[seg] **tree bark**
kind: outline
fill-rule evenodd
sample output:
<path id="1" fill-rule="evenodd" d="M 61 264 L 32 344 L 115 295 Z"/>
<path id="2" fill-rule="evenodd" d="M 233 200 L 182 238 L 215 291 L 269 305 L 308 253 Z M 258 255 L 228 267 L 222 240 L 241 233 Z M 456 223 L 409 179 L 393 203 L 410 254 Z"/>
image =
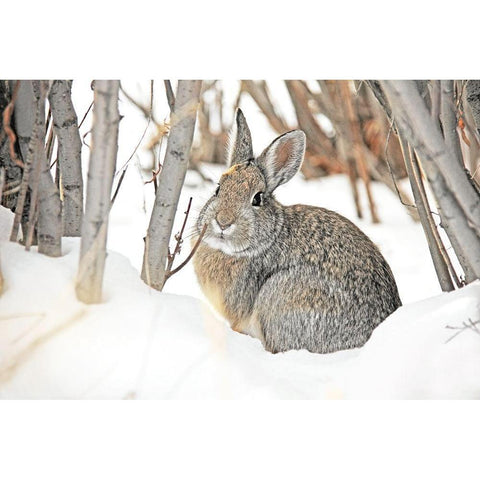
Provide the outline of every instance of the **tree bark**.
<path id="1" fill-rule="evenodd" d="M 441 80 L 440 85 L 440 120 L 442 127 L 443 133 L 447 147 L 453 152 L 456 161 L 463 167 L 463 159 L 461 151 L 460 142 L 457 130 L 457 120 L 455 107 L 454 88 L 454 80 Z"/>
<path id="2" fill-rule="evenodd" d="M 158 290 L 162 290 L 165 281 L 166 267 L 168 255 L 168 248 L 179 198 L 186 174 L 193 137 L 202 81 L 194 80 L 180 80 L 178 84 L 174 110 L 171 119 L 171 125 L 165 157 L 160 177 L 154 205 L 145 241 L 145 248 L 142 272 L 142 279 L 149 285 Z"/>
<path id="3" fill-rule="evenodd" d="M 467 265 L 467 282 L 480 277 L 480 197 L 474 189 L 461 165 L 454 160 L 454 154 L 445 142 L 439 129 L 432 120 L 430 114 L 413 81 L 382 81 L 382 86 L 387 96 L 398 126 L 402 134 L 417 152 L 421 160 L 439 207 L 442 223 L 463 266 Z"/>
<path id="4" fill-rule="evenodd" d="M 15 122 L 19 145 L 23 159 L 32 158 L 32 167 L 37 164 L 38 176 L 29 175 L 29 185 L 31 190 L 38 188 L 38 206 L 30 205 L 30 209 L 38 207 L 38 252 L 55 257 L 61 255 L 61 204 L 58 190 L 55 185 L 51 175 L 45 152 L 45 103 L 48 87 L 48 82 L 35 80 L 36 81 L 21 81 L 17 100 L 15 106 Z M 34 185 L 38 181 L 38 185 Z"/>
<path id="5" fill-rule="evenodd" d="M 441 252 L 441 243 L 439 239 L 437 230 L 430 212 L 430 208 L 426 194 L 418 167 L 414 162 L 413 153 L 406 141 L 401 138 L 401 145 L 405 161 L 407 171 L 418 212 L 433 262 L 442 291 L 452 291 L 454 288 L 450 275 L 447 264 Z"/>
<path id="6" fill-rule="evenodd" d="M 118 108 L 119 80 L 96 80 L 94 88 L 94 102 L 92 126 L 92 144 L 89 164 L 85 212 L 82 223 L 82 235 L 79 266 L 76 281 L 76 292 L 78 299 L 86 303 L 97 303 L 101 302 L 104 268 L 105 264 L 108 223 L 111 201 L 111 193 L 118 149 L 118 131 L 120 118 Z"/>
<path id="7" fill-rule="evenodd" d="M 80 236 L 83 213 L 83 184 L 81 162 L 81 151 L 82 145 L 78 125 L 78 121 L 71 97 L 71 90 L 72 82 L 67 80 L 55 80 L 52 84 L 49 95 L 49 99 L 53 120 L 54 130 L 58 140 L 58 152 L 57 167 L 60 171 L 60 183 L 63 196 L 63 204 L 62 215 L 64 236 Z"/>

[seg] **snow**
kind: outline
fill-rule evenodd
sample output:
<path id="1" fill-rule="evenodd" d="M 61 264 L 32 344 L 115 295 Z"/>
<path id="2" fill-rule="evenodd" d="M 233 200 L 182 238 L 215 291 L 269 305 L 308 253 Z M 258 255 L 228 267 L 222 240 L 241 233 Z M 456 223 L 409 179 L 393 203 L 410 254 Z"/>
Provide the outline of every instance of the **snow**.
<path id="1" fill-rule="evenodd" d="M 124 255 L 111 251 L 107 256 L 103 304 L 86 306 L 76 300 L 74 290 L 79 248 L 79 239 L 63 239 L 63 257 L 51 259 L 6 240 L 13 216 L 3 208 L 0 216 L 2 239 L 0 246 L 1 261 L 6 287 L 0 301 L 0 398 L 112 398 L 211 399 L 225 398 L 246 399 L 397 398 L 480 398 L 480 335 L 472 329 L 454 330 L 470 320 L 479 321 L 480 281 L 458 291 L 417 301 L 421 294 L 436 289 L 435 278 L 429 279 L 430 271 L 421 262 L 422 250 L 414 243 L 423 240 L 412 233 L 420 227 L 402 217 L 401 212 L 393 208 L 385 224 L 365 228 L 380 243 L 396 275 L 405 305 L 379 326 L 364 347 L 325 355 L 296 351 L 273 355 L 265 351 L 259 341 L 232 331 L 201 298 L 190 266 L 184 269 L 167 283 L 170 293 L 161 293 L 149 288 L 140 280 L 138 272 Z M 344 179 L 338 177 L 290 186 L 293 198 L 299 196 L 298 186 L 302 186 L 302 201 L 308 201 L 316 189 L 328 196 L 342 185 Z M 388 192 L 384 192 L 383 208 L 389 209 Z M 395 248 L 395 239 L 402 235 L 402 244 Z M 409 262 L 401 262 L 406 254 L 414 256 Z M 289 197 L 287 187 L 279 196 Z M 177 295 L 187 290 L 191 295 Z"/>
<path id="2" fill-rule="evenodd" d="M 421 227 L 411 219 L 395 195 L 386 186 L 373 182 L 372 189 L 382 223 L 373 225 L 364 201 L 365 219 L 357 220 L 347 177 L 335 176 L 307 182 L 299 175 L 277 190 L 277 199 L 286 204 L 303 203 L 322 206 L 337 211 L 357 224 L 380 248 L 392 268 L 404 305 L 381 324 L 362 348 L 321 355 L 298 350 L 274 355 L 265 351 L 258 340 L 235 332 L 211 308 L 201 293 L 191 263 L 167 281 L 163 294 L 151 289 L 138 278 L 143 256 L 143 240 L 153 202 L 153 185 L 145 185 L 148 157 L 141 146 L 130 164 L 110 217 L 103 301 L 100 305 L 84 305 L 75 298 L 74 287 L 79 251 L 79 239 L 63 239 L 63 257 L 52 259 L 39 254 L 34 247 L 29 253 L 20 245 L 7 242 L 13 214 L 0 207 L 0 256 L 6 291 L 0 297 L 0 398 L 229 399 L 480 398 L 480 333 L 464 326 L 480 320 L 480 281 L 448 294 L 441 293 Z M 188 172 L 174 229 L 179 230 L 189 197 L 194 197 L 186 234 L 191 231 L 195 215 L 213 191 L 223 167 L 204 165 L 203 171 L 214 183 L 201 182 L 196 172 Z M 118 168 L 130 157 L 145 127 L 142 115 L 124 101 L 122 105 Z M 255 152 L 260 151 L 276 137 L 247 95 L 241 105 L 252 128 Z M 80 118 L 91 102 L 91 91 L 80 82 L 74 89 L 74 98 Z M 156 118 L 167 118 L 168 107 L 157 91 Z M 176 266 L 189 254 L 190 246 L 186 239 Z M 126 84 L 128 92 L 146 92 L 136 84 Z M 272 92 L 282 98 L 284 86 L 279 84 Z M 85 172 L 88 164 L 88 147 L 83 148 Z M 285 106 L 284 116 L 291 122 L 291 106 Z M 233 102 L 236 92 L 232 81 L 231 96 L 226 102 Z M 90 129 L 88 118 L 82 128 L 82 136 Z"/>

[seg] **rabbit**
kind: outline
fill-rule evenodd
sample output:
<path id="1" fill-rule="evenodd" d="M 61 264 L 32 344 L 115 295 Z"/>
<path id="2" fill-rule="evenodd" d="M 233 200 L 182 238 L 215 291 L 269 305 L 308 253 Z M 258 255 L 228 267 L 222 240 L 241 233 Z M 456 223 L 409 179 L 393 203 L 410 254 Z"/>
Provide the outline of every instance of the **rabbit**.
<path id="1" fill-rule="evenodd" d="M 362 346 L 381 322 L 402 304 L 391 269 L 375 244 L 354 224 L 339 214 L 324 208 L 305 205 L 282 206 L 273 196 L 275 189 L 291 179 L 302 165 L 307 138 L 302 130 L 290 131 L 276 138 L 258 158 L 254 158 L 250 131 L 242 111 L 237 109 L 227 157 L 229 169 L 222 175 L 215 192 L 200 211 L 195 227 L 197 239 L 206 223 L 205 233 L 193 259 L 194 269 L 203 293 L 235 331 L 260 339 L 265 349 L 273 353 L 304 349 L 316 353 L 328 353 Z"/>

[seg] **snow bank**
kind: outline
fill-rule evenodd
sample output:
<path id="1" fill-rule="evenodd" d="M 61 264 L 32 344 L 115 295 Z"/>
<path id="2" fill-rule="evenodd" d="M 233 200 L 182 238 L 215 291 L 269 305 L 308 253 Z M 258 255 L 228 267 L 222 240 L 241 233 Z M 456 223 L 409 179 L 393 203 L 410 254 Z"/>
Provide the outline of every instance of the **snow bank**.
<path id="1" fill-rule="evenodd" d="M 451 399 L 480 398 L 480 280 L 459 290 L 405 306 L 395 312 L 376 328 L 367 344 L 362 348 L 355 364 L 349 373 L 348 396 L 355 398 L 433 398 Z"/>
<path id="2" fill-rule="evenodd" d="M 192 297 L 157 292 L 148 288 L 126 258 L 111 251 L 107 257 L 104 288 L 104 303 L 87 307 L 76 300 L 73 285 L 78 260 L 79 244 L 78 239 L 64 239 L 64 256 L 56 259 L 47 258 L 33 250 L 26 253 L 22 246 L 4 241 L 0 243 L 1 262 L 7 290 L 0 298 L 0 398 L 160 398 L 164 399 L 249 398 L 317 399 L 322 398 L 480 398 L 480 335 L 469 328 L 448 341 L 458 331 L 447 327 L 461 327 L 463 322 L 479 320 L 480 281 L 454 293 L 445 294 L 403 307 L 380 325 L 364 348 L 324 355 L 295 351 L 274 355 L 264 351 L 259 341 L 234 332 L 200 300 Z"/>

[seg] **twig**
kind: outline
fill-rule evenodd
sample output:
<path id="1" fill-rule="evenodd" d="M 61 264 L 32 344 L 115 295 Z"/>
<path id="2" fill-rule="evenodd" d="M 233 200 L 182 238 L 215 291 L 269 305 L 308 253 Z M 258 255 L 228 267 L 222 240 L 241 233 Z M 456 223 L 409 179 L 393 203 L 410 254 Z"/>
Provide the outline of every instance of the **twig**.
<path id="1" fill-rule="evenodd" d="M 92 108 L 94 104 L 93 99 L 90 105 L 84 115 L 81 121 L 78 126 L 79 130 L 83 124 L 88 114 Z"/>
<path id="2" fill-rule="evenodd" d="M 205 224 L 202 229 L 200 233 L 199 237 L 187 258 L 178 267 L 173 270 L 166 272 L 165 279 L 166 280 L 179 271 L 189 262 L 195 253 L 199 246 L 205 234 L 207 228 L 207 224 Z"/>
<path id="3" fill-rule="evenodd" d="M 152 170 L 152 178 L 144 182 L 145 185 L 149 183 L 155 182 L 157 177 L 160 173 L 162 168 L 162 166 L 160 163 L 157 170 Z"/>
<path id="4" fill-rule="evenodd" d="M 120 85 L 121 90 L 128 99 L 135 105 L 143 111 L 147 119 L 147 123 L 140 139 L 130 156 L 119 171 L 123 170 L 123 176 L 127 166 L 136 153 L 143 140 L 145 136 L 149 126 L 152 120 L 156 123 L 153 119 L 153 81 L 151 81 L 151 91 L 150 106 L 148 111 L 144 112 L 144 107 L 138 104 L 130 97 L 126 93 Z M 118 173 L 118 170 L 115 175 L 115 177 Z"/>
<path id="5" fill-rule="evenodd" d="M 190 211 L 192 201 L 192 197 L 190 197 L 187 209 L 184 213 L 185 213 L 185 217 L 180 231 L 175 237 L 176 241 L 176 245 L 174 250 L 172 254 L 168 253 L 168 259 L 166 271 L 169 272 L 173 264 L 175 257 L 179 254 L 181 250 L 181 246 L 183 242 L 183 235 Z"/>
<path id="6" fill-rule="evenodd" d="M 417 205 L 407 203 L 403 200 L 391 165 L 388 156 L 388 146 L 391 134 L 394 128 L 394 121 L 393 117 L 392 117 L 387 135 L 385 146 L 384 155 L 388 170 L 394 186 L 395 190 L 400 201 L 404 206 L 411 208 L 417 209 Z"/>
<path id="7" fill-rule="evenodd" d="M 89 149 L 91 148 L 89 144 L 85 141 L 86 136 L 90 134 L 91 132 L 91 130 L 87 131 L 82 137 L 82 144 L 83 144 Z"/>
<path id="8" fill-rule="evenodd" d="M 146 119 L 150 118 L 155 124 L 159 123 L 154 119 L 152 110 L 153 102 L 153 81 L 151 81 L 150 90 L 151 95 L 150 102 L 150 106 L 146 107 L 137 101 L 130 95 L 125 91 L 122 85 L 120 85 L 120 90 L 127 99 L 142 112 Z"/>
<path id="9" fill-rule="evenodd" d="M 474 322 L 469 318 L 467 322 L 462 322 L 462 326 L 460 327 L 455 327 L 447 325 L 446 327 L 447 329 L 458 330 L 453 336 L 448 339 L 445 343 L 449 342 L 461 333 L 469 329 L 475 332 L 480 335 L 480 329 L 476 326 L 480 324 L 480 320 L 478 320 Z"/>
<path id="10" fill-rule="evenodd" d="M 125 176 L 126 172 L 128 168 L 128 163 L 124 168 L 118 182 L 113 196 L 112 197 L 111 201 L 110 208 L 111 209 L 115 201 L 122 183 Z"/>
<path id="11" fill-rule="evenodd" d="M 53 148 L 55 140 L 55 135 L 54 131 L 53 122 L 51 122 L 50 127 L 50 131 L 47 139 L 46 146 L 46 152 L 47 160 L 49 165 L 49 169 L 50 169 L 57 163 L 58 157 L 55 161 L 51 163 L 51 161 L 53 153 Z"/>

